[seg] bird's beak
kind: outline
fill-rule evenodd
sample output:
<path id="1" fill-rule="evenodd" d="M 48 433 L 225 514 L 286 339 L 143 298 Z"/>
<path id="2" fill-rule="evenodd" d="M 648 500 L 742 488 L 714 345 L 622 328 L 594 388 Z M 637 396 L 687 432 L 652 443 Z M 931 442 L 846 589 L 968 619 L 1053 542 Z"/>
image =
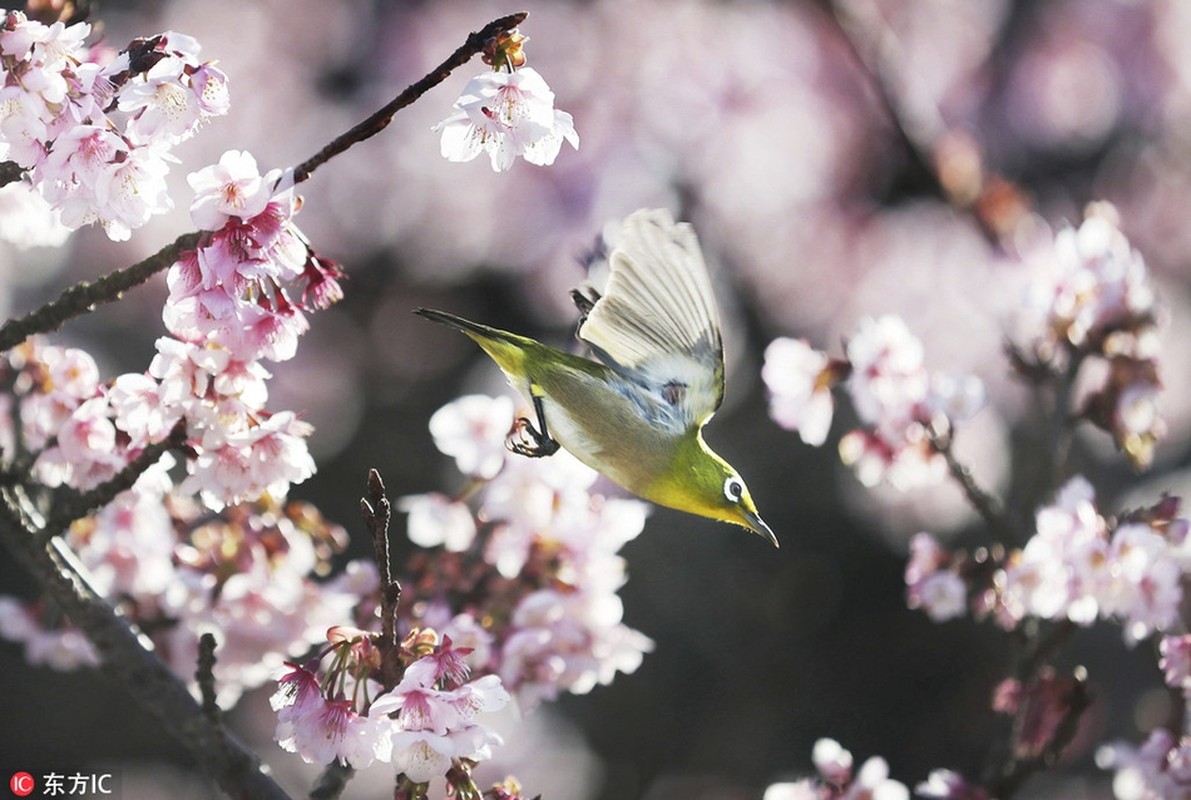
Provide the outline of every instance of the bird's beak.
<path id="1" fill-rule="evenodd" d="M 780 548 L 780 544 L 772 530 L 768 526 L 755 511 L 744 511 L 743 515 L 747 525 L 751 530 L 769 541 L 776 548 Z"/>

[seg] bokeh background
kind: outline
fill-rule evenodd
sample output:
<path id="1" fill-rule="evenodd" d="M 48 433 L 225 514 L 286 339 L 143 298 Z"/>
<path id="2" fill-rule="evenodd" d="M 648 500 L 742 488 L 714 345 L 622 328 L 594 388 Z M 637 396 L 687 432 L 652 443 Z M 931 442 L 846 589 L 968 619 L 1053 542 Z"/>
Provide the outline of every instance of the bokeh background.
<path id="1" fill-rule="evenodd" d="M 989 541 L 952 486 L 901 495 L 861 489 L 833 450 L 849 419 L 845 408 L 826 447 L 812 450 L 769 420 L 759 373 L 764 346 L 777 335 L 801 336 L 838 354 L 841 339 L 864 315 L 903 314 L 936 369 L 979 374 L 989 388 L 990 406 L 960 432 L 959 451 L 986 484 L 1025 497 L 1039 441 L 1035 400 L 1009 373 L 1001 352 L 1023 273 L 1010 240 L 994 243 L 983 218 L 939 189 L 997 173 L 1010 182 L 1009 211 L 1033 208 L 1032 236 L 1072 219 L 1090 199 L 1110 199 L 1153 273 L 1166 311 L 1163 368 L 1170 433 L 1149 476 L 1134 476 L 1099 433 L 1079 438 L 1073 458 L 1097 486 L 1105 509 L 1191 486 L 1181 471 L 1191 460 L 1191 335 L 1191 4 L 1175 0 L 789 0 L 433 1 L 302 0 L 101 2 L 93 16 L 113 46 L 169 28 L 196 36 L 229 76 L 233 110 L 176 151 L 182 161 L 171 176 L 177 209 L 117 246 L 93 229 L 76 233 L 64 250 L 0 251 L 0 311 L 27 311 L 75 281 L 136 261 L 190 228 L 184 177 L 231 148 L 251 150 L 264 168 L 298 163 L 428 70 L 491 18 L 528 8 L 529 59 L 573 116 L 583 144 L 547 169 L 520 163 L 499 176 L 485 162 L 447 164 L 429 127 L 445 115 L 465 82 L 483 68 L 478 59 L 397 117 L 391 128 L 320 169 L 306 185 L 299 223 L 321 252 L 347 268 L 346 301 L 316 317 L 294 360 L 274 367 L 270 408 L 300 410 L 318 429 L 311 441 L 320 473 L 294 491 L 352 530 L 356 556 L 369 551 L 356 515 L 367 469 L 379 468 L 393 495 L 454 488 L 459 480 L 425 428 L 432 411 L 465 391 L 505 391 L 496 370 L 466 341 L 409 314 L 414 306 L 436 306 L 561 344 L 569 340 L 575 319 L 566 291 L 583 277 L 580 261 L 604 226 L 641 206 L 665 206 L 695 224 L 715 273 L 729 350 L 728 399 L 706 436 L 744 475 L 783 549 L 718 524 L 659 509 L 625 551 L 631 580 L 622 591 L 627 621 L 658 643 L 636 674 L 541 709 L 517 728 L 498 764 L 550 799 L 759 798 L 768 783 L 809 773 L 813 741 L 830 735 L 862 759 L 879 753 L 910 786 L 938 766 L 978 775 L 1002 726 L 987 701 L 1009 658 L 1006 635 L 962 620 L 938 625 L 905 608 L 902 578 L 908 536 L 925 529 L 965 547 Z M 215 791 L 133 703 L 92 673 L 54 674 L 25 667 L 15 646 L 0 642 L 0 755 L 6 768 L 120 769 L 126 797 L 210 797 Z M 1097 741 L 1139 738 L 1172 712 L 1148 644 L 1126 651 L 1115 627 L 1083 630 L 1059 661 L 1087 664 L 1098 701 L 1060 770 L 1029 783 L 1021 797 L 1109 798 L 1108 778 L 1091 763 Z M 145 368 L 161 333 L 162 280 L 63 329 L 58 341 L 89 348 L 109 375 Z M 246 697 L 230 718 L 297 795 L 307 791 L 314 772 L 274 746 L 264 690 Z M 382 796 L 391 777 L 381 765 L 353 781 L 347 797 Z M 32 595 L 32 582 L 0 564 L 3 591 Z"/>

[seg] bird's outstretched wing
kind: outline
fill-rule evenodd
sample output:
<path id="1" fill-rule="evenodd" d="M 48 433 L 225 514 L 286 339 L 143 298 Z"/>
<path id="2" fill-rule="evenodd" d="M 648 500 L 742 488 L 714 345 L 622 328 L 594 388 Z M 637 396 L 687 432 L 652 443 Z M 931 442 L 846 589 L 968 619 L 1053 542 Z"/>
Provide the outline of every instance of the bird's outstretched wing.
<path id="1" fill-rule="evenodd" d="M 641 209 L 625 219 L 621 240 L 609 257 L 610 275 L 602 295 L 587 286 L 573 293 L 584 317 L 577 334 L 605 364 L 629 381 L 645 389 L 674 413 L 665 415 L 677 426 L 702 425 L 722 402 L 724 379 L 723 354 L 719 320 L 707 269 L 694 231 L 688 223 L 676 223 L 668 211 Z"/>

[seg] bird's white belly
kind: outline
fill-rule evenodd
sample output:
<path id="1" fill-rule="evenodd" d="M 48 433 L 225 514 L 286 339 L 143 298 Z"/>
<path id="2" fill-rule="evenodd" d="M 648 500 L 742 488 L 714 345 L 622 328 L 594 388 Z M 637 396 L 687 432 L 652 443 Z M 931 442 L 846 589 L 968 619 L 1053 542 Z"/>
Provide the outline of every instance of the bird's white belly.
<path id="1" fill-rule="evenodd" d="M 603 474 L 618 485 L 627 488 L 627 476 L 619 466 L 604 457 L 604 446 L 590 436 L 588 424 L 546 395 L 541 398 L 548 434 L 573 456 L 589 467 Z M 522 390 L 522 394 L 532 409 L 533 395 L 527 390 Z M 537 428 L 538 423 L 532 411 L 526 415 Z"/>

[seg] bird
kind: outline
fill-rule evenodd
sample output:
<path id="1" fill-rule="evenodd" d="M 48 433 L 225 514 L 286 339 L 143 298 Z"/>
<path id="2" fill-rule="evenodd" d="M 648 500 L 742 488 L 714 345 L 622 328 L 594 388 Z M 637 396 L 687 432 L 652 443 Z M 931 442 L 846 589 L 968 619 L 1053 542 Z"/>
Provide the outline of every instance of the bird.
<path id="1" fill-rule="evenodd" d="M 718 313 L 706 264 L 692 225 L 675 221 L 667 209 L 640 209 L 625 218 L 619 240 L 608 257 L 609 275 L 603 293 L 587 283 L 571 292 L 582 317 L 576 332 L 593 359 L 439 310 L 419 308 L 413 313 L 461 331 L 478 344 L 534 408 L 537 427 L 525 416 L 519 419 L 508 444 L 513 451 L 529 457 L 549 457 L 561 447 L 629 492 L 656 504 L 744 527 L 779 547 L 777 538 L 759 514 L 749 490 L 737 471 L 706 444 L 701 431 L 723 402 L 725 378 L 723 347 Z"/>

